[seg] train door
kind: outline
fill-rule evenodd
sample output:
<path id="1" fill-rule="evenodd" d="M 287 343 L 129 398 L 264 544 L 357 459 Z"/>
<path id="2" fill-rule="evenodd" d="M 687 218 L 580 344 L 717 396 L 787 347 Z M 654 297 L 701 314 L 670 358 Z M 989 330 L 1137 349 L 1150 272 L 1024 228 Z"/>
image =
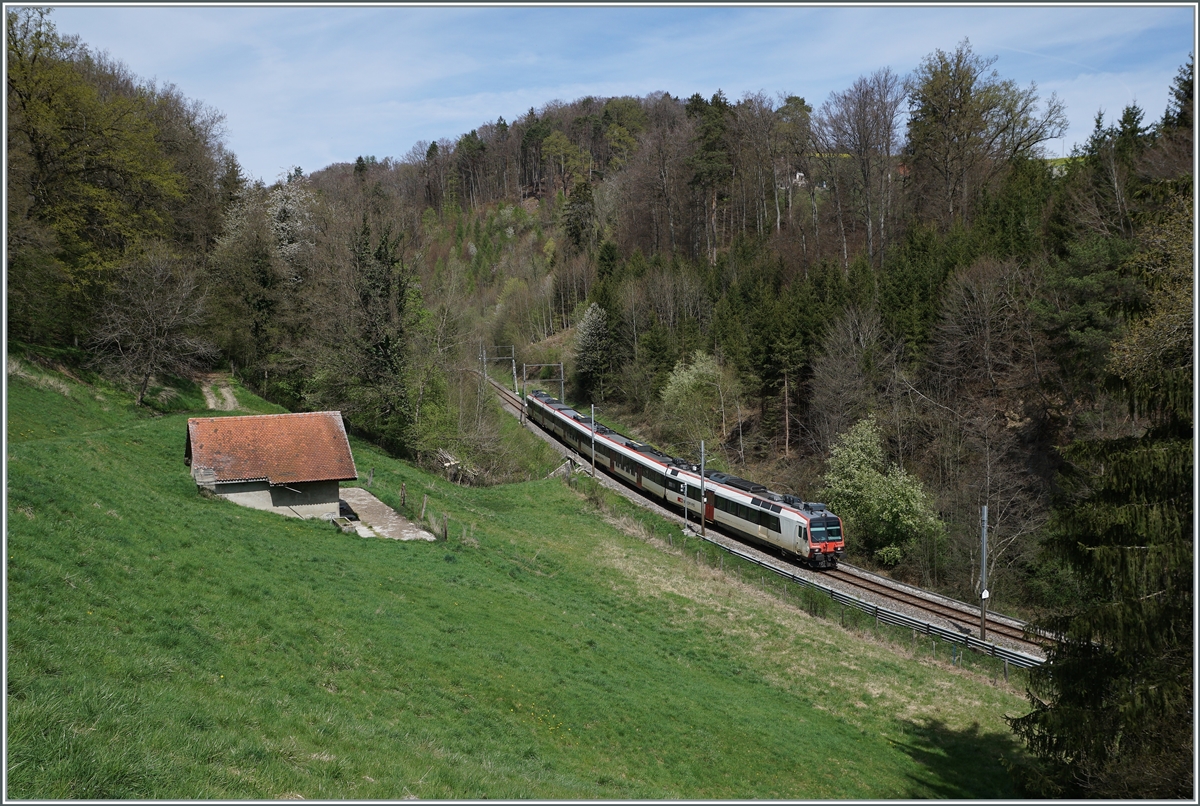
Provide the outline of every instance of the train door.
<path id="1" fill-rule="evenodd" d="M 704 512 L 704 518 L 708 521 L 714 521 L 715 491 L 709 489 L 704 492 L 706 492 L 706 496 Z"/>
<path id="2" fill-rule="evenodd" d="M 635 464 L 636 472 L 636 483 L 638 488 L 641 489 L 642 487 L 642 468 L 640 464 Z"/>

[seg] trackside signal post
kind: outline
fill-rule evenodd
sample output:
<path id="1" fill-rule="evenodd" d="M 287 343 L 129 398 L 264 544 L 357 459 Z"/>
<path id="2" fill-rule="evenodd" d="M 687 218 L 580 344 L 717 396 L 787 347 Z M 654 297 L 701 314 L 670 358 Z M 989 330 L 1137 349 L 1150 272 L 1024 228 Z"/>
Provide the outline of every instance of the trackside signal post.
<path id="1" fill-rule="evenodd" d="M 983 504 L 983 533 L 979 538 L 979 640 L 988 640 L 988 600 L 991 595 L 988 590 L 988 505 Z"/>

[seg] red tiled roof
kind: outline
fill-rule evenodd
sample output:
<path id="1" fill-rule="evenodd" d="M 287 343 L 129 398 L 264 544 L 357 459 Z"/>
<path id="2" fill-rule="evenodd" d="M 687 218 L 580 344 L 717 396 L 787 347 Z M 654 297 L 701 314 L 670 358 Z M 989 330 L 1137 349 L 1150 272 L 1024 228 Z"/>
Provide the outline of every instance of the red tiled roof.
<path id="1" fill-rule="evenodd" d="M 213 470 L 217 482 L 265 480 L 272 484 L 357 479 L 357 473 L 339 411 L 229 417 L 189 418 L 185 458 L 189 460 L 195 474 L 197 467 Z"/>

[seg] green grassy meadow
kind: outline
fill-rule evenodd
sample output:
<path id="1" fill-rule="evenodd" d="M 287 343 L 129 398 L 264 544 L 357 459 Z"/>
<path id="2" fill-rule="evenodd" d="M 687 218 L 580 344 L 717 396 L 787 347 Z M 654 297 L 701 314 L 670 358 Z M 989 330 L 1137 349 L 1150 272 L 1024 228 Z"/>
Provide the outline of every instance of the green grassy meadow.
<path id="1" fill-rule="evenodd" d="M 751 799 L 1015 798 L 1006 765 L 1021 758 L 1001 716 L 1026 710 L 1020 688 L 876 637 L 868 628 L 843 629 L 834 613 L 821 618 L 664 540 L 670 525 L 588 485 L 555 479 L 487 488 L 460 488 L 352 440 L 362 485 L 373 466 L 375 494 L 406 511 L 449 526 L 446 542 L 408 543 L 343 535 L 325 523 L 290 519 L 199 496 L 183 462 L 187 412 L 136 412 L 127 395 L 9 362 L 7 407 L 7 797 L 14 799 L 500 798 L 507 799 Z M 235 386 L 244 413 L 279 411 Z M 196 389 L 172 399 L 195 401 Z"/>

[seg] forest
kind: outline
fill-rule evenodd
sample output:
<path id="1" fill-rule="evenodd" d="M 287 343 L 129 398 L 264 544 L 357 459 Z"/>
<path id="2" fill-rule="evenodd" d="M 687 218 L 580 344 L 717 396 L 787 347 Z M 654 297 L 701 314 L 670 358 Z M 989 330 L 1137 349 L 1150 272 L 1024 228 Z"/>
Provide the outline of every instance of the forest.
<path id="1" fill-rule="evenodd" d="M 223 115 L 172 86 L 147 81 L 55 27 L 46 8 L 8 9 L 7 351 L 43 348 L 129 384 L 142 406 L 162 406 L 162 379 L 222 368 L 271 401 L 294 410 L 341 410 L 349 426 L 396 456 L 440 468 L 439 450 L 459 458 L 477 484 L 518 480 L 521 466 L 498 435 L 501 413 L 473 371 L 508 348 L 522 364 L 563 365 L 567 398 L 674 454 L 697 458 L 702 440 L 709 464 L 827 504 L 845 519 L 851 560 L 929 588 L 978 602 L 980 591 L 980 508 L 988 506 L 988 578 L 994 608 L 1033 619 L 1064 637 L 1030 687 L 1030 713 L 1012 721 L 1040 763 L 1020 772 L 1030 795 L 1080 797 L 1192 797 L 1193 58 L 1181 66 L 1162 114 L 1128 105 L 1114 118 L 1097 112 L 1093 131 L 1067 158 L 1047 158 L 1043 145 L 1063 133 L 1067 111 L 1057 97 L 1015 84 L 965 40 L 903 67 L 880 69 L 822 100 L 790 93 L 583 98 L 484 123 L 458 138 L 416 143 L 402 157 L 360 157 L 304 172 L 298 166 L 271 184 L 248 180 L 225 141 Z M 543 366 L 528 378 L 558 394 L 558 368 Z M 498 379 L 512 376 L 507 364 L 492 365 Z"/>

